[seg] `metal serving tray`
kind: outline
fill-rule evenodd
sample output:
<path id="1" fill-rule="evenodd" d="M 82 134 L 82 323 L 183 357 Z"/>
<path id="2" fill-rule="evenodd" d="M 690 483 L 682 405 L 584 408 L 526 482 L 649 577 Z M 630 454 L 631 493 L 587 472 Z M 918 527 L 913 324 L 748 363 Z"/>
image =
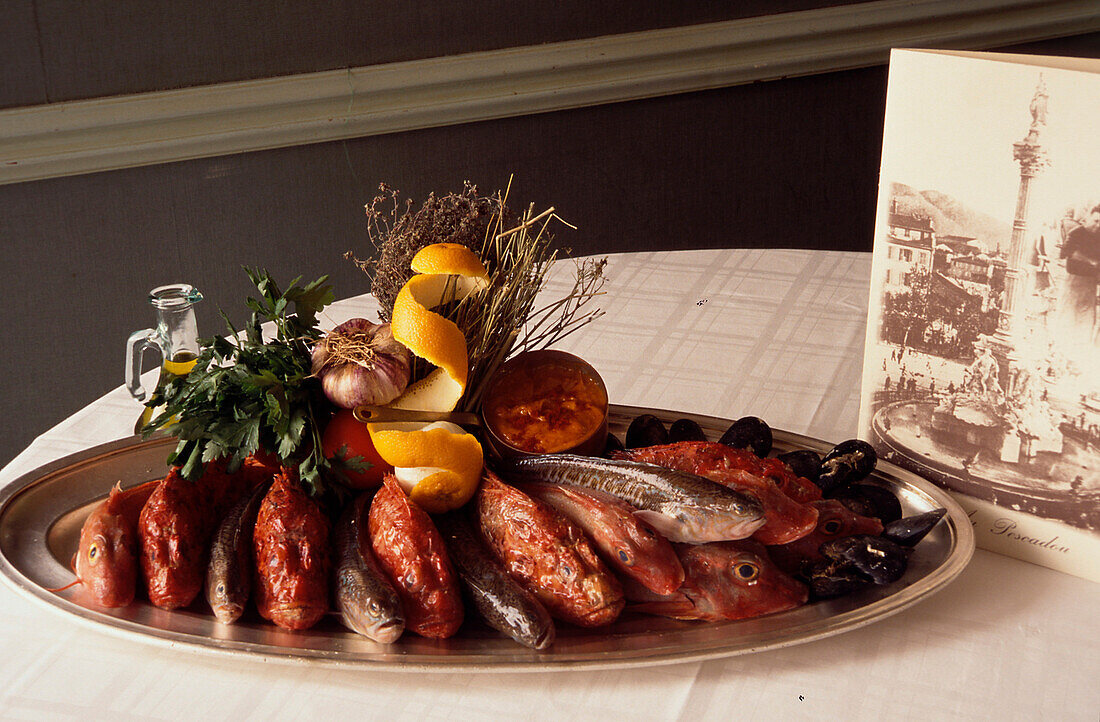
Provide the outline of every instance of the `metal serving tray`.
<path id="1" fill-rule="evenodd" d="M 327 664 L 399 671 L 542 671 L 634 667 L 734 656 L 795 645 L 846 632 L 896 614 L 943 588 L 960 574 L 973 555 L 974 541 L 971 525 L 963 510 L 944 492 L 925 479 L 883 461 L 870 479 L 896 493 L 906 516 L 944 507 L 948 514 L 915 549 L 905 576 L 893 584 L 755 619 L 713 623 L 679 621 L 627 612 L 613 625 L 586 631 L 559 624 L 556 642 L 546 651 L 532 651 L 471 619 L 454 638 L 430 641 L 408 633 L 392 646 L 375 643 L 344 628 L 333 614 L 306 632 L 288 632 L 273 626 L 252 611 L 232 626 L 220 625 L 201 599 L 185 609 L 166 612 L 141 599 L 123 609 L 104 609 L 88 601 L 79 586 L 54 593 L 74 579 L 69 566 L 84 518 L 118 480 L 125 488 L 165 475 L 165 458 L 175 442 L 170 438 L 144 440 L 137 437 L 98 446 L 64 458 L 22 476 L 0 492 L 0 575 L 20 592 L 58 612 L 59 623 L 74 619 L 106 632 L 149 643 L 209 654 L 238 655 L 291 664 Z M 650 412 L 668 423 L 678 418 L 694 418 L 711 439 L 717 439 L 730 424 L 730 420 L 660 410 L 611 406 L 610 429 L 621 437 L 636 415 Z M 826 452 L 833 444 L 776 429 L 774 437 L 777 452 L 801 447 Z"/>

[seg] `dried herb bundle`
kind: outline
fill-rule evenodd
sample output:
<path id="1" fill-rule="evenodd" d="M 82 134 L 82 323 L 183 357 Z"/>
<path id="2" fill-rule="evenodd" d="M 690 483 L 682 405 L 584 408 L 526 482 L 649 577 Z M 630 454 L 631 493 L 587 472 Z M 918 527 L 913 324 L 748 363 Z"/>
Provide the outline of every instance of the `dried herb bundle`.
<path id="1" fill-rule="evenodd" d="M 418 250 L 433 243 L 452 242 L 464 244 L 482 259 L 492 281 L 488 290 L 455 303 L 446 303 L 436 310 L 456 323 L 467 339 L 470 372 L 466 392 L 458 408 L 472 412 L 479 408 L 485 380 L 513 353 L 547 347 L 602 315 L 600 309 L 586 310 L 587 303 L 601 293 L 605 260 L 578 262 L 573 289 L 563 297 L 535 310 L 536 298 L 545 285 L 547 273 L 557 257 L 550 225 L 554 220 L 569 226 L 551 208 L 536 215 L 532 206 L 519 216 L 508 209 L 508 190 L 485 197 L 478 195 L 476 187 L 466 183 L 462 193 L 436 198 L 433 194 L 415 214 L 411 210 L 411 202 L 400 203 L 397 192 L 382 184 L 381 193 L 367 206 L 368 234 L 376 250 L 376 259 L 364 262 L 347 253 L 371 279 L 373 295 L 380 301 L 382 319 L 389 320 L 397 293 L 413 273 L 408 265 Z M 414 379 L 427 370 L 414 368 Z"/>

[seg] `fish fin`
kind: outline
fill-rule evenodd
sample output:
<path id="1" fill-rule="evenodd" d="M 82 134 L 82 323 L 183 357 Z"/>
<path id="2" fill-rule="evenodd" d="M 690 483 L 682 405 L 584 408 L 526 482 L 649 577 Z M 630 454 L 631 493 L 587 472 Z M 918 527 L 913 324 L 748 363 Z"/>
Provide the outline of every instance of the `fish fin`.
<path id="1" fill-rule="evenodd" d="M 122 494 L 121 481 L 118 481 L 111 489 L 103 507 L 108 513 L 117 513 L 118 507 L 122 500 Z"/>
<path id="2" fill-rule="evenodd" d="M 646 509 L 637 509 L 633 511 L 633 515 L 647 524 L 657 532 L 671 541 L 683 541 L 681 530 L 674 520 L 665 515 L 655 511 Z"/>
<path id="3" fill-rule="evenodd" d="M 631 604 L 628 609 L 642 613 L 686 620 L 695 620 L 701 618 L 699 612 L 693 603 L 686 598 L 677 600 L 644 602 Z"/>

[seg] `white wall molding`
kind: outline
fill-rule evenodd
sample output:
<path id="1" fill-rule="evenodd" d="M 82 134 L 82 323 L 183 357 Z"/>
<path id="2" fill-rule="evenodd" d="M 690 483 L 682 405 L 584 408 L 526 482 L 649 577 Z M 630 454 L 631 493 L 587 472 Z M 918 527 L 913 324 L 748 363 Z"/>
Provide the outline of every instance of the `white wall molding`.
<path id="1" fill-rule="evenodd" d="M 389 133 L 587 106 L 886 63 L 892 47 L 979 49 L 1100 31 L 1100 5 L 1093 0 L 880 0 L 833 8 L 318 73 L 22 108 L 0 111 L 0 184 Z"/>

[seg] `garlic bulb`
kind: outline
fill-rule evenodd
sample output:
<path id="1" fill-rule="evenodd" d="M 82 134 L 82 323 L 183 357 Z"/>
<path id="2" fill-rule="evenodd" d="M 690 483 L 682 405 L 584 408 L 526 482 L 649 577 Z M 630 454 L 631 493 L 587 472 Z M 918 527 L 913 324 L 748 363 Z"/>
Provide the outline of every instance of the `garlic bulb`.
<path id="1" fill-rule="evenodd" d="M 412 353 L 394 338 L 389 323 L 375 324 L 365 319 L 355 318 L 337 326 L 316 344 L 312 356 L 312 374 L 320 379 L 325 395 L 337 406 L 350 409 L 360 405 L 379 405 L 388 403 L 398 397 L 408 385 L 411 371 Z"/>

